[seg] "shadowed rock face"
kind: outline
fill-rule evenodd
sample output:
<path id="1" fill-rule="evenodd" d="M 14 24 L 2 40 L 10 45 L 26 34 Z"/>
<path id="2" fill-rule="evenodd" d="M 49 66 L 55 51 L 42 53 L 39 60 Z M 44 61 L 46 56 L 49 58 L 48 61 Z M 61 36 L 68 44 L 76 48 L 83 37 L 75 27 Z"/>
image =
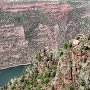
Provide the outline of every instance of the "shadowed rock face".
<path id="1" fill-rule="evenodd" d="M 70 3 L 46 2 L 41 2 L 23 3 L 19 3 L 15 2 L 17 3 L 6 3 L 0 4 L 1 8 L 0 6 L 0 32 L 1 36 L 0 41 L 0 54 L 1 52 L 0 57 L 1 63 L 1 67 L 5 67 L 12 66 L 18 64 L 26 63 L 33 59 L 36 51 L 42 49 L 46 46 L 55 50 L 55 53 L 57 53 L 57 51 L 58 47 L 62 46 L 62 42 L 68 39 L 70 39 L 74 37 L 78 34 L 80 33 L 84 33 L 86 34 L 89 30 L 90 23 L 89 10 L 89 3 Z M 7 48 L 6 50 L 2 49 L 6 44 Z M 7 43 L 14 45 L 12 50 L 12 48 Z M 12 55 L 11 52 L 14 49 L 15 51 L 12 52 L 16 53 Z M 27 47 L 26 41 L 28 41 L 28 45 Z M 13 60 L 15 60 L 16 61 L 12 63 Z M 11 57 L 16 57 L 12 59 Z M 11 29 L 13 31 L 11 32 Z M 7 54 L 8 52 L 9 54 L 9 55 Z M 10 59 L 7 59 L 8 57 Z M 29 55 L 29 60 L 28 58 Z M 19 59 L 14 59 L 17 58 Z M 3 30 L 2 28 L 3 26 Z M 24 50 L 23 48 L 24 46 Z M 28 51 L 27 49 L 28 47 Z M 25 49 L 25 53 L 24 51 Z M 5 58 L 6 56 L 7 58 Z M 4 29 L 5 28 L 7 29 Z"/>

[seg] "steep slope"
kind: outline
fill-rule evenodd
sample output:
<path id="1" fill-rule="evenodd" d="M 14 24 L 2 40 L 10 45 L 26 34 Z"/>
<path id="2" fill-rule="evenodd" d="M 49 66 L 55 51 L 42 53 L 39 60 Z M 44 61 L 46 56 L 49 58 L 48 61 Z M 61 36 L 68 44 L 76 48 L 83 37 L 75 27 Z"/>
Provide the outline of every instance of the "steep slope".
<path id="1" fill-rule="evenodd" d="M 19 78 L 15 78 L 15 79 L 10 81 L 2 90 L 90 90 L 90 35 L 87 36 L 87 37 L 83 35 L 78 35 L 76 38 L 65 42 L 63 47 L 65 48 L 60 48 L 58 52 L 58 56 L 59 57 L 55 58 L 54 51 L 52 51 L 47 48 L 44 49 L 44 51 L 38 52 L 36 55 L 36 60 L 34 60 L 34 63 L 33 63 L 29 66 L 27 68 L 24 72 L 22 76 Z"/>
<path id="2" fill-rule="evenodd" d="M 58 69 L 57 67 L 58 72 L 57 73 L 55 82 L 57 86 L 56 87 L 57 89 L 55 90 L 63 90 L 64 87 L 65 90 L 69 90 L 69 88 L 71 88 L 70 90 L 89 90 L 90 88 L 89 83 L 90 85 L 90 40 L 88 40 L 88 38 L 82 35 L 79 36 L 75 38 L 77 39 L 75 39 L 71 40 L 72 44 L 72 48 L 71 49 L 69 48 L 68 47 L 66 51 L 65 49 L 65 54 L 61 57 L 58 63 Z M 62 82 L 64 82 L 60 84 L 62 85 L 60 85 L 59 81 Z M 65 46 L 66 48 L 66 44 L 65 42 Z"/>

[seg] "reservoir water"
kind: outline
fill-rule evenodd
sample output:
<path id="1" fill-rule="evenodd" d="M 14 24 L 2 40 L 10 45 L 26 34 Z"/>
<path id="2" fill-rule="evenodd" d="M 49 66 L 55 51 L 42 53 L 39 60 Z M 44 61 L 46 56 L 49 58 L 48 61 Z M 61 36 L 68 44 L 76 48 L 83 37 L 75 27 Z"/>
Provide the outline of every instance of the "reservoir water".
<path id="1" fill-rule="evenodd" d="M 11 79 L 16 77 L 20 77 L 22 75 L 23 71 L 26 67 L 28 65 L 19 65 L 21 66 L 11 67 L 6 69 L 0 70 L 0 87 L 2 87 L 6 85 L 10 80 Z"/>

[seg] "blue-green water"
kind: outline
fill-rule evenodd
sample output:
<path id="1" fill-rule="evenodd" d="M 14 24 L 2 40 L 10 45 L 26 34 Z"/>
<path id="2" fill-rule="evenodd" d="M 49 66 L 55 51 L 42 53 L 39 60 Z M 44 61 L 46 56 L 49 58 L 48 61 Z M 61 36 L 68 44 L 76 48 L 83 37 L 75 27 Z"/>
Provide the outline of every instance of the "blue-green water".
<path id="1" fill-rule="evenodd" d="M 22 75 L 23 71 L 26 67 L 26 65 L 19 65 L 21 66 L 11 67 L 6 69 L 0 70 L 0 87 L 2 87 L 6 85 L 10 80 L 11 79 L 16 77 L 20 77 Z"/>

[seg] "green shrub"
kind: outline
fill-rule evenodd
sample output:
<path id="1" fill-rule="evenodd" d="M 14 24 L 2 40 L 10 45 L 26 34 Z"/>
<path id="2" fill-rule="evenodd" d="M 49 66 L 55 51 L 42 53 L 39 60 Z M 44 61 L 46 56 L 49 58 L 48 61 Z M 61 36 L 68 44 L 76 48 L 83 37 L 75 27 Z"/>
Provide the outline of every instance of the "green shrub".
<path id="1" fill-rule="evenodd" d="M 86 46 L 84 46 L 84 50 L 90 50 L 90 47 Z"/>
<path id="2" fill-rule="evenodd" d="M 34 83 L 32 79 L 30 81 L 30 85 L 34 85 L 32 84 Z"/>
<path id="3" fill-rule="evenodd" d="M 28 84 L 25 89 L 26 90 L 31 90 L 31 88 Z"/>
<path id="4" fill-rule="evenodd" d="M 80 81 L 81 86 L 85 86 L 86 84 L 86 83 L 84 79 L 81 79 L 81 83 Z"/>
<path id="5" fill-rule="evenodd" d="M 59 51 L 59 56 L 61 57 L 63 55 L 63 51 Z"/>
<path id="6" fill-rule="evenodd" d="M 11 89 L 14 90 L 16 89 L 16 85 L 18 82 L 16 79 L 13 83 L 13 87 L 12 85 Z"/>
<path id="7" fill-rule="evenodd" d="M 59 57 L 61 57 L 63 54 L 63 49 L 61 48 L 59 48 L 58 55 L 59 53 Z"/>
<path id="8" fill-rule="evenodd" d="M 72 86 L 74 85 L 70 86 L 70 90 L 74 90 L 74 86 Z"/>
<path id="9" fill-rule="evenodd" d="M 15 90 L 16 89 L 16 85 L 14 84 L 11 88 L 11 90 Z"/>
<path id="10" fill-rule="evenodd" d="M 22 88 L 24 89 L 26 85 L 26 83 L 24 81 L 22 84 Z"/>
<path id="11" fill-rule="evenodd" d="M 72 48 L 72 42 L 69 42 L 69 48 Z"/>
<path id="12" fill-rule="evenodd" d="M 52 61 L 53 60 L 53 56 L 54 56 L 52 51 L 51 53 L 50 51 L 49 60 Z"/>
<path id="13" fill-rule="evenodd" d="M 41 58 L 41 54 L 42 53 L 38 52 L 36 54 L 36 59 L 40 61 L 42 57 Z"/>
<path id="14" fill-rule="evenodd" d="M 33 85 L 35 88 L 38 84 L 36 80 L 33 84 Z"/>
<path id="15" fill-rule="evenodd" d="M 42 86 L 38 84 L 36 88 L 36 90 L 41 90 Z"/>
<path id="16" fill-rule="evenodd" d="M 49 70 L 49 63 L 47 63 L 47 67 Z"/>
<path id="17" fill-rule="evenodd" d="M 51 73 L 50 72 L 46 72 L 43 76 L 45 78 L 50 77 Z"/>
<path id="18" fill-rule="evenodd" d="M 44 79 L 44 83 L 47 84 L 49 81 L 49 77 L 47 77 Z"/>
<path id="19" fill-rule="evenodd" d="M 77 36 L 76 39 L 79 40 L 80 38 L 80 36 Z"/>
<path id="20" fill-rule="evenodd" d="M 45 60 L 44 66 L 47 67 L 47 62 Z"/>
<path id="21" fill-rule="evenodd" d="M 43 78 L 43 74 L 38 74 L 37 78 L 39 79 Z"/>
<path id="22" fill-rule="evenodd" d="M 55 77 L 56 73 L 56 70 L 53 70 L 51 73 L 51 77 Z"/>
<path id="23" fill-rule="evenodd" d="M 20 81 L 23 82 L 24 82 L 25 77 L 23 76 L 22 76 Z"/>
<path id="24" fill-rule="evenodd" d="M 63 81 L 61 78 L 59 82 L 60 84 L 60 86 L 63 82 Z"/>
<path id="25" fill-rule="evenodd" d="M 69 45 L 69 44 L 66 40 L 64 43 L 64 48 L 67 49 Z"/>
<path id="26" fill-rule="evenodd" d="M 14 82 L 15 85 L 18 83 L 17 78 Z"/>
<path id="27" fill-rule="evenodd" d="M 32 76 L 33 76 L 34 79 L 36 79 L 38 75 L 38 71 L 35 71 Z"/>

